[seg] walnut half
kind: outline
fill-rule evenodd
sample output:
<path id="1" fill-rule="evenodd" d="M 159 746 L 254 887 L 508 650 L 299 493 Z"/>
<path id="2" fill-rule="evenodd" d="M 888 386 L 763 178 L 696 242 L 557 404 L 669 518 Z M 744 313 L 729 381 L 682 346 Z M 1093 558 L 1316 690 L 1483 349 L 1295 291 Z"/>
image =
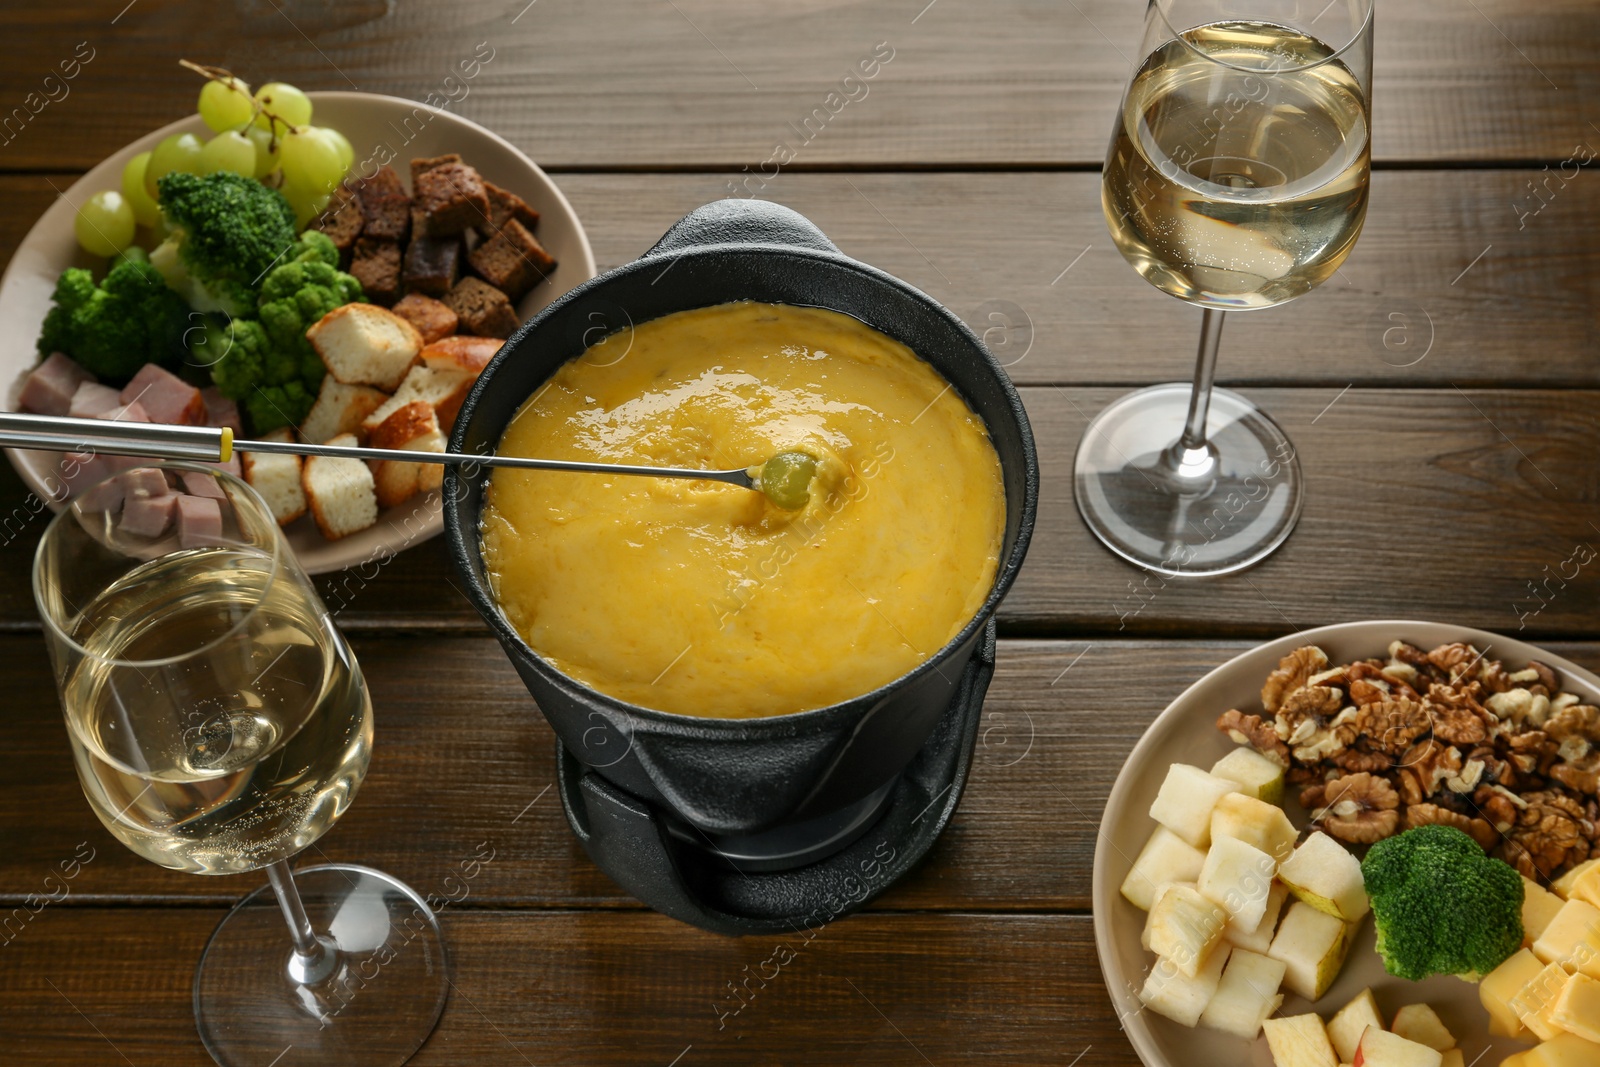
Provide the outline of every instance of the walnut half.
<path id="1" fill-rule="evenodd" d="M 1366 772 L 1358 772 L 1334 780 L 1316 788 L 1321 798 L 1315 796 L 1313 788 L 1306 790 L 1301 799 L 1319 800 L 1320 806 L 1312 814 L 1312 823 L 1337 839 L 1352 843 L 1370 843 L 1392 836 L 1398 829 L 1400 818 L 1399 810 L 1400 798 L 1388 780 Z"/>

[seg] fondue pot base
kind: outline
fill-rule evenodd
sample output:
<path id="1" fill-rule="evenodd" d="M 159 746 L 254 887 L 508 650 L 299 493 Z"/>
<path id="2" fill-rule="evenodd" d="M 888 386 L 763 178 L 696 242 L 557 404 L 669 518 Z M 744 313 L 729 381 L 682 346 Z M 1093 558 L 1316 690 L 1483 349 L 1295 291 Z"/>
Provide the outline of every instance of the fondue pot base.
<path id="1" fill-rule="evenodd" d="M 594 772 L 558 745 L 558 785 L 568 822 L 594 863 L 623 889 L 652 909 L 703 929 L 729 935 L 785 933 L 803 934 L 856 910 L 888 888 L 921 860 L 955 812 L 969 773 L 983 702 L 995 665 L 995 623 L 990 620 L 940 722 L 899 778 L 843 810 L 751 834 L 710 836 L 679 821 Z"/>

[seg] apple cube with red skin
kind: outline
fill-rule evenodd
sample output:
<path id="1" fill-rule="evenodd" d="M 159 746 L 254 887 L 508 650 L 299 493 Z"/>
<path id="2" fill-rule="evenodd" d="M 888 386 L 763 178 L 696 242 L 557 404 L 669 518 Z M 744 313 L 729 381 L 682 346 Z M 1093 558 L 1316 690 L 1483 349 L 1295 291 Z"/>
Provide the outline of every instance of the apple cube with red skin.
<path id="1" fill-rule="evenodd" d="M 1457 1043 L 1456 1039 L 1429 1005 L 1419 1003 L 1404 1006 L 1398 1010 L 1390 1027 L 1391 1031 L 1400 1036 L 1442 1052 L 1455 1047 Z"/>
<path id="2" fill-rule="evenodd" d="M 1442 1067 L 1443 1059 L 1440 1051 L 1390 1032 L 1369 1026 L 1364 1032 L 1352 1060 L 1352 1067 Z"/>
<path id="3" fill-rule="evenodd" d="M 1268 1019 L 1262 1024 L 1275 1067 L 1338 1067 L 1338 1061 L 1321 1019 L 1315 1012 L 1296 1016 Z"/>

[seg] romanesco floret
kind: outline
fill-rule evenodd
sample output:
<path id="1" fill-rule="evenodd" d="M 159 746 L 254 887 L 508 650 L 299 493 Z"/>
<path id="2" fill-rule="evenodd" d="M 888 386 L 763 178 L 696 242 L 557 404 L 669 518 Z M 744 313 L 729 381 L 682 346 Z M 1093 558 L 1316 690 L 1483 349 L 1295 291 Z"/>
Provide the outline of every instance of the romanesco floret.
<path id="1" fill-rule="evenodd" d="M 1452 827 L 1428 824 L 1373 844 L 1361 866 L 1377 929 L 1377 948 L 1389 973 L 1416 982 L 1435 974 L 1456 975 L 1473 982 L 1492 970 L 1520 948 L 1524 933 L 1521 914 L 1524 892 L 1521 876 L 1506 863 L 1488 856 L 1470 836 Z"/>
<path id="2" fill-rule="evenodd" d="M 59 278 L 53 295 L 54 305 L 47 314 L 37 343 L 40 355 L 62 351 L 100 378 L 113 382 L 127 380 L 147 361 L 169 367 L 182 352 L 183 336 L 189 320 L 189 309 L 148 263 L 119 260 L 97 287 L 89 270 L 68 267 Z"/>
<path id="3" fill-rule="evenodd" d="M 297 247 L 294 212 L 282 195 L 256 180 L 224 171 L 205 175 L 172 172 L 158 179 L 159 200 L 164 217 L 175 233 L 153 251 L 150 259 L 170 285 L 198 311 L 220 311 L 233 316 L 247 315 L 254 309 L 258 290 L 264 275 Z"/>

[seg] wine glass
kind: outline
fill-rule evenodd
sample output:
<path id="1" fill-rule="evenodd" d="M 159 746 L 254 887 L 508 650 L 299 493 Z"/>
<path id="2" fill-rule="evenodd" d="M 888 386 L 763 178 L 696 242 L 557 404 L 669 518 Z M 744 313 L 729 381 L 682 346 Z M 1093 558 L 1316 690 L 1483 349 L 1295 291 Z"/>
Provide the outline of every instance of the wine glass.
<path id="1" fill-rule="evenodd" d="M 1138 65 L 1122 102 L 1103 173 L 1102 205 L 1116 247 L 1144 278 L 1161 291 L 1205 309 L 1193 386 L 1166 383 L 1114 400 L 1086 429 L 1075 459 L 1075 493 L 1080 513 L 1095 536 L 1124 559 L 1167 577 L 1235 572 L 1268 556 L 1289 536 L 1301 511 L 1302 479 L 1294 445 L 1272 419 L 1240 394 L 1212 386 L 1225 312 L 1269 308 L 1304 294 L 1331 276 L 1350 254 L 1363 225 L 1368 197 L 1373 0 L 1149 0 Z"/>
<path id="2" fill-rule="evenodd" d="M 369 766 L 373 711 L 359 667 L 262 500 L 241 480 L 204 464 L 160 463 L 124 470 L 88 489 L 51 521 L 37 551 L 32 579 L 79 777 L 92 809 L 110 832 L 138 855 L 174 870 L 217 875 L 266 869 L 269 882 L 235 907 L 213 933 L 194 980 L 194 1005 L 200 1037 L 219 1064 L 395 1065 L 408 1060 L 433 1029 L 447 994 L 446 955 L 436 918 L 422 897 L 386 874 L 351 864 L 291 870 L 289 859 L 316 841 L 346 811 Z"/>

